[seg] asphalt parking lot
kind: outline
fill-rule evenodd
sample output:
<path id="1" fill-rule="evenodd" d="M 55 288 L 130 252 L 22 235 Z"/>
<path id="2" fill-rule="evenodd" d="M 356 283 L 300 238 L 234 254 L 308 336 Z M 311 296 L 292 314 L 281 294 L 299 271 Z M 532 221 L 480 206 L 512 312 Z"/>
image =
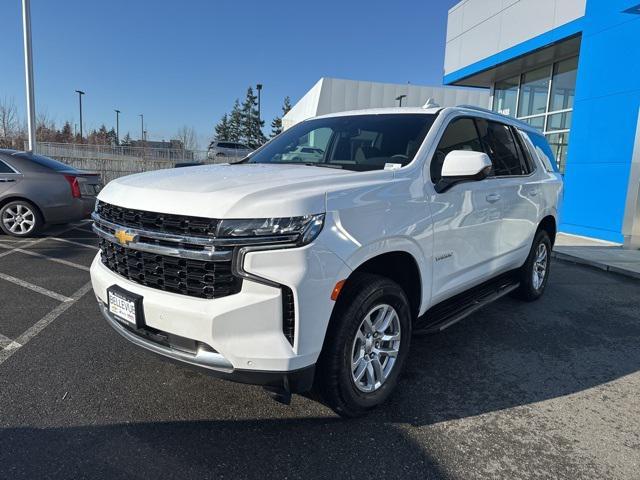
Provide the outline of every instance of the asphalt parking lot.
<path id="1" fill-rule="evenodd" d="M 524 304 L 506 297 L 439 335 L 414 339 L 405 376 L 391 402 L 367 418 L 344 422 L 325 407 L 297 395 L 289 408 L 269 400 L 260 388 L 224 382 L 162 360 L 126 343 L 100 318 L 89 283 L 88 268 L 97 245 L 88 223 L 51 229 L 38 239 L 16 241 L 0 235 L 0 478 L 451 478 L 455 479 L 496 478 L 638 479 L 640 472 L 640 282 L 580 266 L 555 261 L 547 295 L 538 303 Z"/>

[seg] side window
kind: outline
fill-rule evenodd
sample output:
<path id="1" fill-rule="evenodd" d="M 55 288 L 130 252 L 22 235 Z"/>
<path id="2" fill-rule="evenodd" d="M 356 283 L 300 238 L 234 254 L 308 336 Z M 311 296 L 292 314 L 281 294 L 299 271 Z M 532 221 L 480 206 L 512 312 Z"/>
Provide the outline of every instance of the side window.
<path id="1" fill-rule="evenodd" d="M 534 146 L 536 154 L 541 161 L 548 172 L 558 172 L 557 163 L 553 153 L 545 137 L 539 134 L 535 134 L 528 131 L 526 134 Z"/>
<path id="2" fill-rule="evenodd" d="M 447 154 L 455 150 L 465 150 L 470 151 L 483 152 L 482 145 L 473 118 L 462 118 L 454 119 L 446 128 L 439 142 L 431 162 L 430 167 L 431 180 L 435 185 L 441 178 L 442 167 Z"/>
<path id="3" fill-rule="evenodd" d="M 0 159 L 0 174 L 15 173 L 13 169 L 8 165 L 2 161 Z"/>
<path id="4" fill-rule="evenodd" d="M 534 159 L 535 155 L 534 148 L 529 139 L 523 131 L 519 129 L 513 128 L 513 132 L 518 144 L 520 148 L 521 156 L 526 173 L 530 174 L 535 171 L 538 165 Z"/>
<path id="5" fill-rule="evenodd" d="M 478 126 L 481 138 L 487 153 L 491 159 L 493 164 L 493 174 L 496 176 L 503 176 L 522 175 L 527 174 L 523 166 L 517 144 L 510 127 L 501 123 L 479 119 Z"/>

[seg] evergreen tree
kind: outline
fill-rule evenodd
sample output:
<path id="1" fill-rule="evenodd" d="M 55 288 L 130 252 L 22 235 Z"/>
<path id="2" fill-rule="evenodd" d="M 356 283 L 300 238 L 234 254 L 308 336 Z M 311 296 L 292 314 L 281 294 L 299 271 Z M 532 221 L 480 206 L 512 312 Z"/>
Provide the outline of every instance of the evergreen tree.
<path id="1" fill-rule="evenodd" d="M 229 134 L 227 140 L 237 142 L 241 140 L 242 123 L 243 121 L 241 108 L 238 99 L 236 99 L 233 108 L 229 117 Z"/>
<path id="2" fill-rule="evenodd" d="M 241 113 L 241 127 L 240 136 L 243 142 L 251 148 L 256 148 L 265 143 L 266 139 L 262 131 L 262 127 L 264 126 L 264 122 L 259 119 L 259 114 L 257 106 L 257 97 L 254 93 L 252 87 L 248 87 L 246 97 L 242 104 Z"/>
<path id="3" fill-rule="evenodd" d="M 272 138 L 276 136 L 282 132 L 283 131 L 282 126 L 282 118 L 278 116 L 272 120 L 271 125 L 271 131 L 270 138 Z"/>
<path id="4" fill-rule="evenodd" d="M 112 127 L 107 133 L 106 138 L 107 136 L 107 144 L 112 146 L 116 146 L 117 144 L 117 135 L 115 129 Z"/>
<path id="5" fill-rule="evenodd" d="M 120 144 L 122 146 L 131 146 L 132 139 L 131 138 L 129 133 L 128 131 L 121 141 Z"/>
<path id="6" fill-rule="evenodd" d="M 73 143 L 73 132 L 72 127 L 69 121 L 66 121 L 63 126 L 62 129 L 57 136 L 57 142 L 64 143 Z"/>
<path id="7" fill-rule="evenodd" d="M 214 136 L 216 140 L 230 140 L 231 134 L 231 128 L 229 119 L 229 115 L 225 113 L 219 123 L 215 127 L 215 131 Z"/>
<path id="8" fill-rule="evenodd" d="M 283 114 L 283 116 L 287 114 L 291 109 L 292 108 L 291 101 L 289 96 L 286 96 L 284 99 L 282 108 Z"/>
<path id="9" fill-rule="evenodd" d="M 283 103 L 282 110 L 282 116 L 275 117 L 271 123 L 271 139 L 283 131 L 282 124 L 282 118 L 290 111 L 292 107 L 290 101 L 290 97 L 286 96 Z"/>

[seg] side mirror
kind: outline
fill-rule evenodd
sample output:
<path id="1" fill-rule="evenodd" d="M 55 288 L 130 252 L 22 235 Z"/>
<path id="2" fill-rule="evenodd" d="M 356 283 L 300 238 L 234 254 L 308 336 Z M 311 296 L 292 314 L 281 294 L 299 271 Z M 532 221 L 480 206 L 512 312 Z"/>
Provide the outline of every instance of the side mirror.
<path id="1" fill-rule="evenodd" d="M 456 184 L 465 182 L 482 180 L 488 176 L 492 167 L 491 161 L 487 154 L 480 152 L 460 150 L 455 150 L 447 154 L 444 160 L 441 175 L 441 180 L 434 186 L 437 192 L 442 193 Z"/>

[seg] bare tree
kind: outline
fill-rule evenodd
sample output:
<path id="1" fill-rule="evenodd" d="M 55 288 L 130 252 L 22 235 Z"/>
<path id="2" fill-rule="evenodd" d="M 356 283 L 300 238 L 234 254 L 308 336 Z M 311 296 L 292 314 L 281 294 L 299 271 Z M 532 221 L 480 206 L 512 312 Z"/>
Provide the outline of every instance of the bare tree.
<path id="1" fill-rule="evenodd" d="M 14 98 L 8 99 L 5 97 L 0 100 L 0 142 L 9 146 L 13 143 L 14 138 L 20 129 L 20 124 Z"/>
<path id="2" fill-rule="evenodd" d="M 176 139 L 182 143 L 184 149 L 189 150 L 197 150 L 199 146 L 198 144 L 197 135 L 194 128 L 184 125 L 186 126 L 181 127 L 176 134 Z"/>

